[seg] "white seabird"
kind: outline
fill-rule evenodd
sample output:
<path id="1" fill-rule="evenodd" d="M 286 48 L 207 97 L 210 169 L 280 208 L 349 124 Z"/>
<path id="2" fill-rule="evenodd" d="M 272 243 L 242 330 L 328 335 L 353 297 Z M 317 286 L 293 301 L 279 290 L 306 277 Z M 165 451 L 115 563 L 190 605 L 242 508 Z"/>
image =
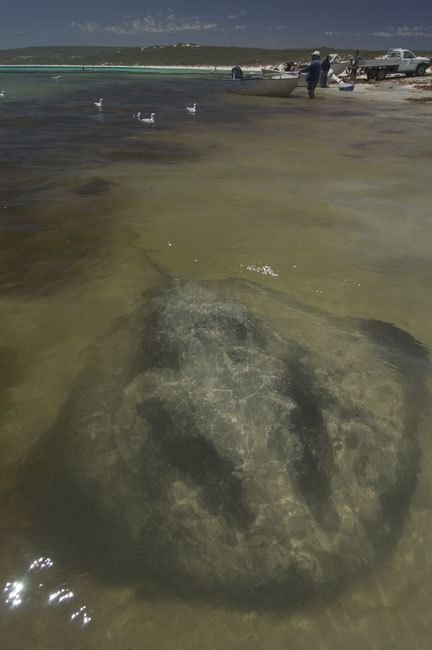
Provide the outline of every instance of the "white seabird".
<path id="1" fill-rule="evenodd" d="M 151 113 L 150 117 L 148 118 L 143 118 L 142 119 L 141 114 L 138 114 L 136 119 L 140 122 L 146 124 L 151 125 L 155 123 L 155 113 Z M 139 115 L 141 116 L 139 117 L 138 117 L 138 115 Z"/>
<path id="2" fill-rule="evenodd" d="M 195 102 L 192 107 L 186 107 L 186 110 L 191 114 L 196 114 L 197 112 L 197 103 Z"/>

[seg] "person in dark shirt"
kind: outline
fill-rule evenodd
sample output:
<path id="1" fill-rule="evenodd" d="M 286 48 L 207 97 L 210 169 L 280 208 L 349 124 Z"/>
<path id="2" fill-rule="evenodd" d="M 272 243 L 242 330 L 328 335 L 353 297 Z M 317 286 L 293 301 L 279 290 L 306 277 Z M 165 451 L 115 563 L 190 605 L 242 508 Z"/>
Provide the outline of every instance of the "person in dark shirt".
<path id="1" fill-rule="evenodd" d="M 320 86 L 323 88 L 327 88 L 328 86 L 328 73 L 331 67 L 331 64 L 329 55 L 327 55 L 321 64 Z"/>
<path id="2" fill-rule="evenodd" d="M 307 87 L 310 100 L 315 98 L 315 89 L 317 85 L 320 78 L 321 70 L 320 53 L 316 50 L 312 55 L 310 63 L 307 68 Z"/>
<path id="3" fill-rule="evenodd" d="M 241 79 L 243 76 L 243 72 L 240 66 L 238 65 L 237 65 L 233 67 L 231 71 L 231 78 L 234 79 Z"/>
<path id="4" fill-rule="evenodd" d="M 358 49 L 355 53 L 354 57 L 352 57 L 351 62 L 350 79 L 352 83 L 355 83 L 359 66 L 359 63 L 361 59 L 359 50 Z"/>

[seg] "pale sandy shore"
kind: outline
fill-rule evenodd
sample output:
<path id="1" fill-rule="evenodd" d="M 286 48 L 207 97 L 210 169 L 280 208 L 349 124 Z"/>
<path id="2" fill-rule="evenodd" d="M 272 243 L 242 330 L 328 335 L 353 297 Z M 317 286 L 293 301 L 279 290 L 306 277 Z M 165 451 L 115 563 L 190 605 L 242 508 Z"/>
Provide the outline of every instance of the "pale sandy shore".
<path id="1" fill-rule="evenodd" d="M 338 84 L 333 84 L 327 89 L 323 89 L 317 88 L 316 94 L 317 98 L 321 93 L 328 93 L 332 96 L 340 95 L 353 100 L 356 98 L 364 100 L 373 101 L 406 102 L 430 104 L 432 109 L 432 72 L 425 76 L 418 78 L 408 78 L 400 76 L 394 76 L 379 82 L 373 82 L 369 83 L 366 79 L 360 78 L 356 84 L 353 92 L 340 92 Z M 302 88 L 305 92 L 307 88 Z"/>

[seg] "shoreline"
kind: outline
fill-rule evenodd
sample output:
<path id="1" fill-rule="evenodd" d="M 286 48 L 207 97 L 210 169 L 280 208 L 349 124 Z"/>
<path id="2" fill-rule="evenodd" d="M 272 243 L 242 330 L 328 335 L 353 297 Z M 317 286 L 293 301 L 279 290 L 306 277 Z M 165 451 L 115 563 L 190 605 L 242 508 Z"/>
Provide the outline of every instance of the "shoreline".
<path id="1" fill-rule="evenodd" d="M 108 65 L 100 64 L 98 65 L 84 64 L 0 64 L 0 73 L 51 72 L 57 71 L 74 73 L 115 72 L 121 72 L 143 74 L 161 73 L 166 74 L 170 73 L 175 74 L 199 73 L 206 74 L 224 74 L 231 71 L 232 66 L 222 65 L 191 65 L 187 66 L 175 65 Z M 241 66 L 247 72 L 256 72 L 261 71 L 261 67 L 255 66 Z"/>
<path id="2" fill-rule="evenodd" d="M 220 76 L 225 75 L 231 71 L 232 67 L 225 65 L 216 65 L 212 66 L 196 65 L 183 66 L 179 65 L 103 65 L 40 64 L 0 65 L 0 74 L 52 73 L 75 74 L 107 74 L 112 73 L 149 75 L 153 74 L 168 75 L 201 75 Z M 432 72 L 427 72 L 425 76 L 414 78 L 394 74 L 381 81 L 370 82 L 363 75 L 358 78 L 353 92 L 347 95 L 352 99 L 356 97 L 373 101 L 381 100 L 390 101 L 408 101 L 412 103 L 432 103 Z M 246 73 L 254 73 L 261 72 L 261 66 L 241 66 Z M 327 90 L 318 88 L 319 94 L 338 91 L 338 84 L 331 84 Z M 305 90 L 305 86 L 298 86 L 298 90 Z"/>

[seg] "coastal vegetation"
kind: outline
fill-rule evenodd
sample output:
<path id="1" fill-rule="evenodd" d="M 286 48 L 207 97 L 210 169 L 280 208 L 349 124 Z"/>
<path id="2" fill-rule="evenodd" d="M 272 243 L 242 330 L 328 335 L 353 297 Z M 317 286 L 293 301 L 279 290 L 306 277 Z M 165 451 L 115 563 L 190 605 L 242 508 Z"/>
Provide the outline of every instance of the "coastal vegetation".
<path id="1" fill-rule="evenodd" d="M 176 45 L 160 45 L 141 47 L 74 46 L 27 47 L 25 48 L 0 50 L 0 65 L 50 64 L 55 65 L 165 65 L 169 66 L 176 65 L 186 66 L 199 65 L 231 65 L 235 63 L 242 65 L 262 65 L 284 60 L 304 61 L 309 59 L 312 49 L 272 49 L 233 47 L 198 46 L 198 44 L 180 43 Z M 349 55 L 353 51 L 334 47 L 320 47 L 321 54 L 325 54 L 337 51 L 343 56 Z M 383 52 L 362 50 L 364 54 L 373 56 Z M 432 52 L 416 52 L 420 55 L 431 56 Z"/>

